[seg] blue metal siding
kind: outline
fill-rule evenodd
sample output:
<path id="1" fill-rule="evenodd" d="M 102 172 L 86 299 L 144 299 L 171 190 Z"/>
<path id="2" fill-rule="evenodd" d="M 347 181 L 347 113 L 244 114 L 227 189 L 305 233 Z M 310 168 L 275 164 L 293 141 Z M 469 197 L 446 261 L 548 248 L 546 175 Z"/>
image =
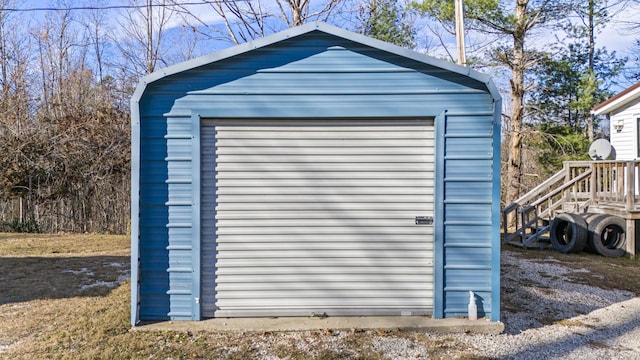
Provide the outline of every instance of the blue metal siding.
<path id="1" fill-rule="evenodd" d="M 134 184 L 133 191 L 139 191 L 139 275 L 140 294 L 133 298 L 139 302 L 139 318 L 145 320 L 198 318 L 196 302 L 198 297 L 199 241 L 199 145 L 196 127 L 199 116 L 218 118 L 300 118 L 415 118 L 434 117 L 447 109 L 448 114 L 442 125 L 441 152 L 435 154 L 442 167 L 436 175 L 442 177 L 439 189 L 441 212 L 435 214 L 443 228 L 436 230 L 436 275 L 436 285 L 434 317 L 465 315 L 469 289 L 477 291 L 480 313 L 499 321 L 499 142 L 499 109 L 493 85 L 439 66 L 395 54 L 321 31 L 311 31 L 301 35 L 158 78 L 145 85 L 140 105 L 139 184 Z"/>
<path id="2" fill-rule="evenodd" d="M 144 124 L 141 128 L 139 142 L 140 161 L 139 188 L 139 252 L 140 256 L 139 275 L 139 315 L 141 319 L 152 320 L 164 320 L 168 311 L 169 300 L 166 296 L 169 286 L 167 266 L 169 254 L 166 248 L 169 240 L 169 235 L 165 226 L 168 213 L 165 203 L 168 196 L 168 190 L 165 182 L 167 178 L 167 171 L 163 161 L 166 156 L 166 146 L 164 146 L 164 136 L 166 132 L 166 122 L 163 116 L 156 117 L 144 116 Z"/>
<path id="3" fill-rule="evenodd" d="M 193 277 L 198 273 L 194 259 L 194 255 L 199 250 L 193 246 L 198 243 L 194 240 L 195 234 L 199 233 L 197 221 L 198 217 L 194 215 L 195 200 L 197 196 L 197 184 L 194 180 L 194 171 L 198 171 L 197 163 L 199 158 L 194 152 L 194 140 L 197 134 L 193 132 L 191 117 L 183 117 L 167 118 L 167 132 L 165 136 L 167 153 L 165 166 L 168 170 L 168 200 L 165 204 L 168 210 L 167 226 L 170 232 L 168 249 L 169 255 L 169 265 L 167 271 L 169 275 L 169 288 L 170 310 L 168 314 L 170 319 L 189 320 L 196 318 L 193 307 L 194 299 L 199 296 L 194 293 L 192 285 L 197 279 Z"/>
<path id="4" fill-rule="evenodd" d="M 446 78 L 440 69 L 413 61 L 406 60 L 401 62 L 396 58 L 386 58 L 370 48 L 335 38 L 329 38 L 325 36 L 312 41 L 292 40 L 293 44 L 283 50 L 296 54 L 300 52 L 307 54 L 308 58 L 274 67 L 269 64 L 250 75 L 205 89 L 191 92 L 174 106 L 171 114 L 180 114 L 186 111 L 195 111 L 204 117 L 231 118 L 253 118 L 276 117 L 280 118 L 345 117 L 410 117 L 433 116 L 443 110 L 445 103 L 449 111 L 461 110 L 474 112 L 491 110 L 492 97 L 485 89 L 478 89 L 478 83 L 462 77 Z M 331 46 L 337 42 L 349 48 Z M 452 102 L 452 97 L 465 100 Z M 215 73 L 224 73 L 224 66 Z"/>
<path id="5" fill-rule="evenodd" d="M 441 283 L 436 285 L 441 287 L 441 297 L 434 312 L 435 316 L 446 317 L 466 316 L 469 298 L 468 291 L 474 291 L 480 316 L 488 316 L 494 321 L 499 320 L 499 306 L 494 306 L 494 301 L 499 301 L 499 294 L 494 294 L 495 271 L 499 274 L 499 261 L 493 256 L 500 247 L 494 248 L 494 231 L 499 225 L 494 216 L 495 204 L 500 202 L 499 193 L 494 193 L 495 189 L 494 182 L 499 180 L 494 169 L 494 140 L 494 113 L 487 113 L 460 112 L 447 114 L 441 118 L 439 138 L 441 142 L 438 150 L 442 152 L 439 165 L 441 170 L 438 176 L 442 176 L 437 189 L 443 199 L 440 209 L 442 231 L 441 242 L 436 246 L 441 246 Z"/>

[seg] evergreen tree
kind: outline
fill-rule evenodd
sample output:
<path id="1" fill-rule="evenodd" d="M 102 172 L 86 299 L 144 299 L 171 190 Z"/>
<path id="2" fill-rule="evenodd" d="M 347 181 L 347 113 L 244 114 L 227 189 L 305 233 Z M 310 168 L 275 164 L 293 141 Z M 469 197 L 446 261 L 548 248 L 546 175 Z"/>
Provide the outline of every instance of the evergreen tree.
<path id="1" fill-rule="evenodd" d="M 605 100 L 613 94 L 607 89 L 613 86 L 612 82 L 621 72 L 626 60 L 617 58 L 615 52 L 610 53 L 604 49 L 595 49 L 593 56 L 593 68 L 589 69 L 589 57 L 588 44 L 577 39 L 573 44 L 556 46 L 553 53 L 549 53 L 539 62 L 534 70 L 537 79 L 535 88 L 531 91 L 527 102 L 531 118 L 531 122 L 535 124 L 546 123 L 553 123 L 560 126 L 566 126 L 590 139 L 589 128 L 590 110 L 597 104 Z"/>
<path id="2" fill-rule="evenodd" d="M 361 5 L 360 11 L 361 33 L 368 36 L 400 46 L 408 48 L 415 48 L 415 32 L 408 18 L 408 13 L 400 8 L 397 0 L 370 0 L 369 4 Z"/>

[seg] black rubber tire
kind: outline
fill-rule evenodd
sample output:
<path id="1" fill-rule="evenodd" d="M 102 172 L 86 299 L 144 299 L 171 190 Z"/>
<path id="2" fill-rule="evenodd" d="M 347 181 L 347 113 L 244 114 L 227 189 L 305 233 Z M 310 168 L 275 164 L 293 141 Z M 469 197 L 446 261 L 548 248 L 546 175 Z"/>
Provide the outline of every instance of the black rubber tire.
<path id="1" fill-rule="evenodd" d="M 551 224 L 551 229 L 550 240 L 553 247 L 556 251 L 563 253 L 577 253 L 581 251 L 585 248 L 588 234 L 586 221 L 579 215 L 571 213 L 561 213 L 554 218 Z"/>
<path id="2" fill-rule="evenodd" d="M 604 217 L 608 215 L 604 214 L 596 213 L 584 213 L 580 215 L 585 221 L 587 224 L 587 229 L 589 229 L 589 224 L 590 224 L 596 219 L 600 217 Z M 591 253 L 597 254 L 593 241 L 593 237 L 591 232 L 589 231 L 587 236 L 587 240 L 585 246 L 584 251 Z"/>
<path id="3" fill-rule="evenodd" d="M 606 257 L 620 257 L 626 254 L 626 221 L 618 216 L 608 215 L 604 215 L 594 219 L 589 223 L 588 227 L 591 240 L 597 253 Z"/>

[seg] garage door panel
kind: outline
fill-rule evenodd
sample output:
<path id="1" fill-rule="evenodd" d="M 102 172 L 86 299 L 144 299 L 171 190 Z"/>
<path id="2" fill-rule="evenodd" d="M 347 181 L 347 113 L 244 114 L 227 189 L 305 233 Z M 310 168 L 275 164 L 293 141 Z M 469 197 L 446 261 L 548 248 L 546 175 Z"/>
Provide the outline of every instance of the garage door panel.
<path id="1" fill-rule="evenodd" d="M 407 146 L 386 147 L 380 146 L 361 147 L 353 146 L 346 147 L 341 146 L 303 147 L 260 147 L 256 146 L 248 147 L 235 147 L 221 148 L 217 153 L 220 158 L 226 155 L 249 156 L 261 155 L 268 156 L 274 156 L 275 160 L 280 156 L 293 154 L 313 156 L 322 155 L 340 156 L 355 155 L 399 155 L 403 156 L 410 155 L 423 155 L 432 151 L 433 140 L 424 140 L 425 143 L 430 142 L 432 146 L 417 146 L 413 147 Z M 220 143 L 215 145 L 220 147 Z"/>
<path id="2" fill-rule="evenodd" d="M 216 194 L 220 196 L 233 195 L 294 195 L 294 196 L 281 202 L 287 202 L 294 201 L 298 199 L 295 195 L 303 195 L 309 196 L 314 195 L 366 195 L 375 194 L 398 195 L 419 195 L 432 197 L 433 191 L 433 187 L 428 186 L 416 187 L 405 186 L 397 187 L 363 186 L 339 186 L 335 187 L 329 186 L 282 186 L 278 187 L 252 186 L 231 186 L 216 190 Z M 233 180 L 229 181 L 233 184 Z"/>
<path id="3" fill-rule="evenodd" d="M 234 130 L 224 126 L 219 126 L 219 130 L 225 131 L 216 135 L 216 139 L 287 139 L 306 140 L 323 139 L 327 140 L 346 139 L 351 139 L 356 140 L 360 139 L 371 140 L 380 139 L 384 140 L 395 139 L 399 140 L 410 139 L 433 139 L 433 135 L 423 134 L 414 131 L 409 127 L 399 129 L 391 127 L 381 127 L 375 130 L 365 130 L 362 126 L 358 127 L 334 127 L 330 129 L 316 130 L 302 127 L 285 129 L 281 127 L 270 130 L 261 129 L 260 127 L 248 127 L 243 131 Z"/>
<path id="4" fill-rule="evenodd" d="M 391 179 L 310 179 L 230 179 L 218 180 L 219 188 L 218 194 L 225 194 L 228 190 L 232 193 L 244 190 L 248 191 L 251 189 L 235 189 L 245 187 L 255 188 L 257 192 L 262 192 L 268 194 L 279 194 L 289 188 L 293 188 L 293 194 L 296 194 L 295 190 L 306 193 L 317 188 L 328 188 L 335 189 L 342 192 L 350 192 L 366 194 L 375 194 L 379 192 L 395 192 L 399 189 L 404 191 L 411 190 L 417 193 L 433 194 L 433 184 L 430 180 L 424 179 L 403 179 L 401 180 Z M 319 189 L 323 195 L 329 190 L 326 189 Z"/>
<path id="5" fill-rule="evenodd" d="M 370 277 L 366 276 L 361 276 L 348 280 L 336 280 L 330 273 L 323 277 L 307 275 L 305 279 L 291 277 L 279 279 L 282 281 L 272 281 L 268 279 L 264 281 L 246 282 L 240 281 L 218 282 L 218 290 L 223 292 L 227 291 L 232 292 L 245 292 L 247 288 L 263 292 L 266 297 L 273 293 L 284 292 L 294 296 L 306 297 L 305 293 L 297 294 L 291 294 L 296 291 L 318 292 L 320 291 L 371 290 L 383 289 L 386 291 L 425 291 L 425 287 L 420 282 L 424 279 L 396 276 L 395 278 L 387 277 L 389 278 L 381 277 L 377 285 L 370 282 Z M 328 297 L 325 295 L 320 295 L 317 297 Z M 356 295 L 351 292 L 350 296 Z"/>
<path id="6" fill-rule="evenodd" d="M 369 154 L 356 155 L 344 154 L 322 154 L 310 155 L 291 153 L 290 154 L 274 155 L 257 154 L 249 155 L 225 155 L 227 154 L 217 155 L 216 159 L 218 163 L 268 163 L 299 163 L 303 164 L 310 163 L 363 163 L 390 162 L 398 162 L 418 164 L 426 162 L 433 158 L 433 153 L 420 155 L 416 154 L 406 155 L 391 155 Z"/>
<path id="7" fill-rule="evenodd" d="M 414 163 L 394 162 L 383 163 L 385 162 L 351 164 L 347 163 L 307 163 L 302 166 L 300 164 L 272 163 L 267 162 L 258 164 L 254 164 L 250 169 L 244 163 L 216 163 L 215 158 L 215 153 L 211 153 L 209 158 L 203 158 L 203 169 L 209 167 L 218 171 L 217 178 L 232 178 L 239 173 L 249 173 L 251 178 L 257 176 L 270 176 L 275 175 L 279 172 L 288 171 L 302 176 L 308 172 L 322 172 L 332 174 L 339 176 L 346 172 L 369 172 L 369 176 L 384 176 L 395 177 L 399 175 L 411 177 L 414 172 L 418 174 L 422 171 L 432 172 L 434 168 L 434 163 L 429 163 L 421 164 L 419 169 Z"/>
<path id="8" fill-rule="evenodd" d="M 298 288 L 289 290 L 285 289 L 273 289 L 269 290 L 251 290 L 243 291 L 229 290 L 221 291 L 218 295 L 218 300 L 232 299 L 240 301 L 248 299 L 260 299 L 266 301 L 273 299 L 279 299 L 289 301 L 288 299 L 312 299 L 310 300 L 330 299 L 334 301 L 338 299 L 368 299 L 372 290 L 376 292 L 377 299 L 369 300 L 371 304 L 375 304 L 378 299 L 385 298 L 393 299 L 401 298 L 406 300 L 414 298 L 417 299 L 428 297 L 430 291 L 421 289 L 419 290 L 407 288 L 400 289 L 368 288 L 370 289 L 326 288 L 311 290 Z"/>
<path id="9" fill-rule="evenodd" d="M 346 147 L 354 149 L 363 148 L 378 148 L 382 147 L 387 148 L 424 148 L 426 145 L 433 146 L 433 137 L 417 137 L 413 133 L 410 137 L 405 138 L 400 142 L 396 139 L 381 138 L 376 139 L 364 138 L 342 138 L 336 139 L 334 134 L 334 139 L 316 138 L 297 139 L 283 138 L 273 139 L 255 138 L 230 138 L 222 137 L 217 140 L 217 146 L 229 152 L 238 151 L 251 151 L 257 148 L 306 148 L 310 147 L 325 148 L 329 148 Z"/>
<path id="10" fill-rule="evenodd" d="M 423 203 L 433 198 L 429 195 L 415 196 L 409 195 L 387 194 L 330 194 L 322 193 L 320 189 L 318 194 L 309 195 L 299 194 L 292 196 L 285 194 L 280 194 L 276 195 L 268 194 L 262 195 L 258 194 L 244 195 L 220 195 L 216 198 L 219 204 L 230 203 L 238 203 L 242 202 L 249 203 L 285 203 L 294 201 L 298 203 L 303 203 L 307 204 L 312 203 L 344 204 L 359 203 L 394 203 L 398 202 L 405 203 Z"/>
<path id="11" fill-rule="evenodd" d="M 415 217 L 397 218 L 343 218 L 309 219 L 292 217 L 288 219 L 283 218 L 277 219 L 264 219 L 250 218 L 229 220 L 220 218 L 217 222 L 219 228 L 234 227 L 277 227 L 281 228 L 298 227 L 307 227 L 311 228 L 318 227 L 385 227 L 383 228 L 403 227 L 411 225 L 415 225 Z M 420 228 L 420 233 L 424 233 Z M 368 234 L 373 232 L 364 232 Z M 376 229 L 375 234 L 379 231 Z"/>
<path id="12" fill-rule="evenodd" d="M 232 251 L 234 250 L 219 251 L 218 259 L 245 259 L 249 260 L 267 257 L 276 259 L 283 258 L 292 258 L 305 259 L 303 258 L 332 259 L 364 257 L 371 260 L 372 265 L 376 264 L 378 259 L 385 259 L 390 257 L 400 259 L 407 259 L 416 258 L 423 259 L 425 255 L 421 251 L 391 250 L 387 249 L 383 251 L 376 249 L 360 249 L 356 250 L 352 249 L 332 249 L 328 250 L 318 249 L 310 249 L 308 250 L 283 250 L 243 251 Z"/>
<path id="13" fill-rule="evenodd" d="M 416 226 L 406 227 L 396 227 L 392 228 L 386 227 L 367 227 L 351 228 L 343 227 L 339 228 L 333 227 L 288 227 L 284 228 L 270 227 L 253 228 L 249 227 L 218 228 L 217 233 L 219 238 L 225 235 L 238 235 L 242 234 L 249 235 L 271 235 L 294 236 L 310 234 L 321 234 L 326 236 L 341 235 L 352 235 L 355 237 L 379 234 L 386 234 L 391 239 L 406 235 L 421 235 L 425 236 L 430 235 Z"/>
<path id="14" fill-rule="evenodd" d="M 311 210 L 312 211 L 324 210 L 329 211 L 344 211 L 348 210 L 361 211 L 371 211 L 375 210 L 386 211 L 392 211 L 396 210 L 401 211 L 412 211 L 419 215 L 429 211 L 433 212 L 433 204 L 428 204 L 417 202 L 410 202 L 406 203 L 396 202 L 392 203 L 370 202 L 343 203 L 337 204 L 326 202 L 285 202 L 279 203 L 267 202 L 261 203 L 243 202 L 227 203 L 218 204 L 216 208 L 217 212 L 228 211 L 241 211 L 254 212 L 274 210 L 275 211 L 298 211 L 302 212 Z M 210 213 L 215 215 L 215 212 Z"/>
<path id="15" fill-rule="evenodd" d="M 216 214 L 216 220 L 247 220 L 249 215 L 252 220 L 270 219 L 268 220 L 289 219 L 402 219 L 413 218 L 416 212 L 410 211 L 359 211 L 347 210 L 340 211 L 316 210 L 314 211 L 295 212 L 283 211 L 255 212 L 249 214 L 245 211 L 226 211 Z"/>
<path id="16" fill-rule="evenodd" d="M 394 179 L 360 178 L 343 178 L 339 179 L 309 178 L 285 179 L 275 179 L 258 177 L 251 179 L 218 179 L 217 184 L 219 189 L 225 189 L 228 187 L 256 187 L 264 191 L 270 188 L 275 188 L 279 191 L 283 187 L 299 187 L 304 188 L 327 187 L 338 188 L 345 187 L 358 188 L 377 187 L 382 188 L 369 190 L 369 193 L 375 193 L 376 190 L 381 191 L 381 190 L 398 187 L 399 188 L 421 188 L 430 187 L 431 193 L 433 188 L 433 182 L 427 178 L 399 178 Z M 358 189 L 349 189 L 353 191 Z"/>
<path id="17" fill-rule="evenodd" d="M 426 256 L 425 258 L 406 258 L 377 260 L 365 259 L 336 258 L 332 260 L 331 267 L 327 266 L 327 260 L 322 258 L 278 259 L 254 259 L 250 266 L 242 259 L 220 259 L 216 265 L 215 274 L 229 276 L 242 274 L 247 275 L 253 275 L 286 274 L 286 271 L 292 270 L 292 274 L 313 274 L 316 269 L 323 268 L 317 273 L 350 274 L 359 274 L 364 273 L 374 275 L 384 272 L 403 274 L 433 274 L 433 257 Z M 216 282 L 225 282 L 225 277 L 216 278 Z"/>
<path id="18" fill-rule="evenodd" d="M 282 298 L 270 298 L 266 297 L 262 298 L 259 306 L 252 300 L 245 298 L 226 298 L 219 301 L 219 308 L 223 309 L 216 312 L 219 317 L 227 317 L 225 310 L 247 310 L 251 309 L 262 310 L 261 314 L 269 314 L 264 309 L 271 311 L 278 309 L 294 309 L 307 310 L 298 313 L 310 316 L 314 313 L 319 314 L 325 313 L 332 314 L 331 310 L 344 308 L 355 309 L 360 309 L 360 312 L 364 312 L 370 309 L 378 309 L 383 310 L 377 313 L 383 313 L 385 309 L 397 309 L 397 313 L 404 309 L 410 309 L 423 308 L 424 298 L 432 297 L 432 292 L 417 293 L 415 297 L 401 297 L 397 296 L 383 297 L 372 299 L 357 297 L 337 296 L 317 298 L 312 297 L 300 298 L 294 303 L 284 302 Z M 235 316 L 244 316 L 244 313 L 238 311 Z M 247 312 L 250 317 L 251 313 Z"/>
<path id="19" fill-rule="evenodd" d="M 332 280 L 340 276 L 341 282 L 368 282 L 372 276 L 402 284 L 402 282 L 410 280 L 418 283 L 423 281 L 427 277 L 432 276 L 433 272 L 426 269 L 420 271 L 410 272 L 404 271 L 400 268 L 393 268 L 392 266 L 390 271 L 375 271 L 367 267 L 342 267 L 338 268 L 341 272 L 325 267 L 306 267 L 302 269 L 295 267 L 287 267 L 283 266 L 282 269 L 263 268 L 257 269 L 252 268 L 240 269 L 233 269 L 234 271 L 227 269 L 221 269 L 216 272 L 217 275 L 225 275 L 222 279 L 218 279 L 217 283 L 222 286 L 222 284 L 230 284 L 254 282 L 265 283 L 292 282 L 299 282 L 302 276 L 306 282 L 326 281 L 329 276 Z M 263 271 L 258 274 L 258 270 Z M 250 278 L 246 275 L 252 275 Z"/>
<path id="20" fill-rule="evenodd" d="M 425 314 L 431 312 L 433 300 L 433 225 L 415 225 L 415 216 L 433 216 L 434 202 L 433 162 L 434 154 L 433 121 L 333 121 L 328 124 L 318 120 L 309 126 L 303 121 L 271 121 L 265 125 L 257 121 L 249 126 L 204 120 L 201 130 L 203 139 L 201 193 L 203 208 L 201 223 L 207 230 L 202 241 L 212 245 L 203 245 L 202 261 L 207 264 L 203 274 L 202 305 L 203 316 L 265 316 L 310 315 L 314 312 L 349 315 L 380 315 Z"/>
<path id="21" fill-rule="evenodd" d="M 245 133 L 253 133 L 257 131 L 262 133 L 266 133 L 270 131 L 276 133 L 293 133 L 298 134 L 308 132 L 330 132 L 331 138 L 336 138 L 335 134 L 342 134 L 342 132 L 368 133 L 377 132 L 399 132 L 414 133 L 415 126 L 433 126 L 434 119 L 405 120 L 397 119 L 383 120 L 381 119 L 375 120 L 375 127 L 363 127 L 371 124 L 372 120 L 357 120 L 335 119 L 319 120 L 306 119 L 302 120 L 257 120 L 253 122 L 250 120 L 244 120 L 241 123 L 233 120 L 220 120 L 216 121 L 219 128 L 225 130 L 225 134 L 217 135 L 218 139 L 226 134 L 233 134 L 234 132 Z M 434 133 L 423 133 L 415 136 L 424 137 L 433 137 Z"/>
<path id="22" fill-rule="evenodd" d="M 257 242 L 253 243 L 245 242 L 230 242 L 220 243 L 217 247 L 217 251 L 245 251 L 249 245 L 253 250 L 264 251 L 272 250 L 293 251 L 340 250 L 340 251 L 351 250 L 384 250 L 390 248 L 394 248 L 399 250 L 414 251 L 420 252 L 433 250 L 433 246 L 423 241 L 410 242 L 402 241 L 369 242 L 367 241 L 344 241 L 340 242 L 334 241 L 297 241 L 293 240 L 288 242 Z"/>
<path id="23" fill-rule="evenodd" d="M 413 179 L 421 181 L 431 179 L 431 173 L 433 169 L 429 170 L 427 167 L 424 171 L 400 171 L 396 170 L 387 172 L 382 172 L 378 170 L 358 171 L 349 171 L 323 170 L 325 171 L 301 170 L 296 172 L 290 171 L 275 171 L 267 167 L 264 171 L 227 171 L 217 174 L 217 179 L 220 180 L 232 179 L 236 180 L 245 179 L 281 179 L 285 180 L 304 179 L 321 179 L 325 180 L 332 179 L 354 179 L 358 180 L 374 178 L 379 179 L 385 179 L 405 181 L 408 179 Z"/>
<path id="24" fill-rule="evenodd" d="M 219 259 L 216 263 L 218 273 L 223 274 L 222 270 L 230 270 L 225 274 L 230 274 L 241 269 L 250 269 L 249 273 L 261 272 L 268 273 L 277 270 L 271 269 L 280 267 L 295 268 L 295 273 L 304 272 L 311 268 L 324 267 L 335 269 L 359 271 L 363 268 L 372 267 L 372 265 L 381 266 L 378 270 L 401 267 L 410 268 L 419 268 L 415 271 L 421 271 L 433 265 L 433 261 L 432 257 L 425 254 L 425 258 L 388 258 L 383 261 L 379 259 L 375 261 L 371 259 L 357 258 L 333 258 L 329 267 L 326 259 L 322 258 L 298 258 L 254 259 L 249 263 L 243 259 Z M 224 281 L 224 279 L 217 279 L 217 281 Z"/>
<path id="25" fill-rule="evenodd" d="M 363 234 L 356 238 L 352 235 L 342 235 L 344 236 L 334 235 L 329 240 L 326 236 L 319 234 L 300 234 L 295 236 L 285 237 L 278 234 L 236 235 L 229 234 L 225 236 L 225 242 L 217 243 L 217 246 L 240 244 L 245 247 L 252 246 L 261 246 L 260 243 L 273 244 L 298 243 L 309 243 L 326 242 L 337 243 L 354 242 L 352 243 L 364 242 L 376 246 L 372 243 L 381 242 L 390 243 L 389 235 L 379 234 Z M 422 233 L 411 235 L 406 234 L 402 236 L 402 242 L 424 242 L 425 234 L 429 235 L 433 235 L 433 229 L 431 228 Z M 392 239 L 393 243 L 399 243 L 400 241 Z M 427 245 L 433 247 L 432 243 L 427 242 Z"/>

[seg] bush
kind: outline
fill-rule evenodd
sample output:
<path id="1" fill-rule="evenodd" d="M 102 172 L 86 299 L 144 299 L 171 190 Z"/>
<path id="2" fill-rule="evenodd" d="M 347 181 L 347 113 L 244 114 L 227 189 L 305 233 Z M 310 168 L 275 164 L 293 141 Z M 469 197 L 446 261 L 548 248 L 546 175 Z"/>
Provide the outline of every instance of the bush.
<path id="1" fill-rule="evenodd" d="M 0 223 L 0 231 L 3 232 L 29 233 L 39 233 L 40 231 L 38 224 L 34 220 L 20 221 L 19 219 L 15 219 L 10 222 L 4 222 Z"/>

